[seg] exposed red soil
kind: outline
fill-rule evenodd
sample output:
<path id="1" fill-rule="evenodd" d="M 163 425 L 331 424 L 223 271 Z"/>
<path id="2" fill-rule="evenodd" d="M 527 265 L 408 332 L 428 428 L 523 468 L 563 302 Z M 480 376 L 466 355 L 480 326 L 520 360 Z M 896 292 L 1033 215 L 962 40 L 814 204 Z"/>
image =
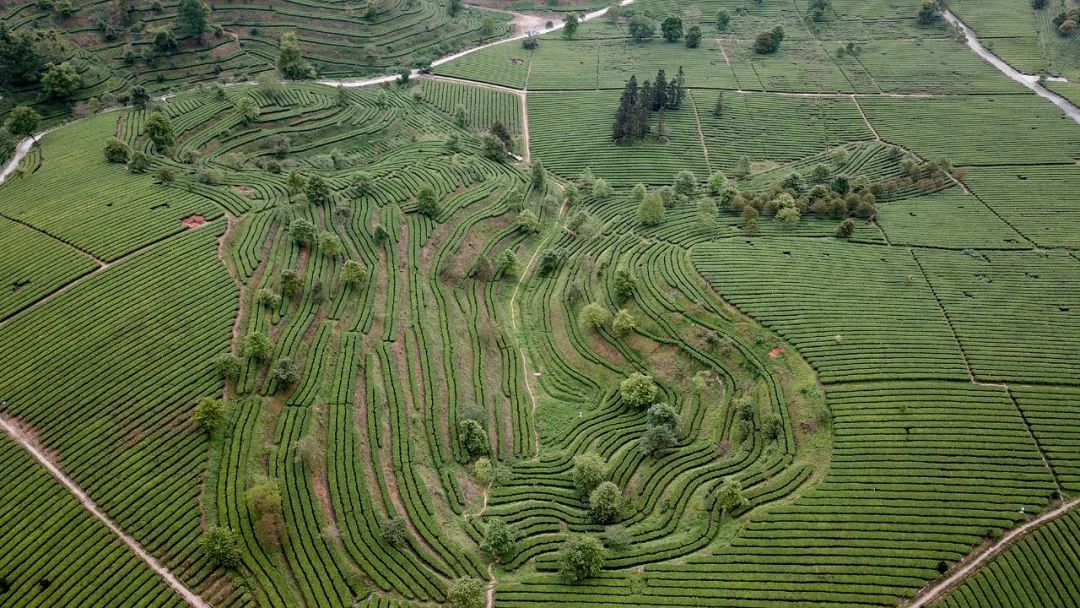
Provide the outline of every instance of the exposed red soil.
<path id="1" fill-rule="evenodd" d="M 769 351 L 768 356 L 772 359 L 776 359 L 780 356 L 784 354 L 783 348 L 778 346 Z"/>
<path id="2" fill-rule="evenodd" d="M 207 220 L 203 216 L 199 215 L 193 215 L 188 217 L 181 220 L 182 225 L 183 225 L 187 228 L 192 229 L 197 228 L 207 223 Z"/>

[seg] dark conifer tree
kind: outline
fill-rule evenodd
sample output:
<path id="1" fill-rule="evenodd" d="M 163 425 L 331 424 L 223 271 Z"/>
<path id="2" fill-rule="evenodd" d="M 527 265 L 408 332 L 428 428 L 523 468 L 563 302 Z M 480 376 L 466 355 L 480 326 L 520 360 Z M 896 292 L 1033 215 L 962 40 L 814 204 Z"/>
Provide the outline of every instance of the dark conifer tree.
<path id="1" fill-rule="evenodd" d="M 625 141 L 633 137 L 632 128 L 633 116 L 639 93 L 635 74 L 633 74 L 626 84 L 623 92 L 620 98 L 619 106 L 613 128 L 613 140 L 618 142 Z"/>
<path id="2" fill-rule="evenodd" d="M 685 97 L 685 77 L 681 65 L 676 77 L 672 80 L 669 86 L 669 93 L 666 107 L 669 109 L 679 109 Z"/>
<path id="3" fill-rule="evenodd" d="M 669 86 L 666 79 L 665 71 L 661 68 L 657 74 L 652 93 L 652 99 L 650 107 L 652 111 L 657 111 L 667 106 L 669 102 Z"/>

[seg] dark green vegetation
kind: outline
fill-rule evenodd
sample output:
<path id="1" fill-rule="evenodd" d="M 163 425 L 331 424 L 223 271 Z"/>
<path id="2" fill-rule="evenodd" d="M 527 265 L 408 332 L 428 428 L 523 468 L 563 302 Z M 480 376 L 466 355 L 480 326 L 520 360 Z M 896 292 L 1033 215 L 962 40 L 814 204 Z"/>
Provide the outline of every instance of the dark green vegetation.
<path id="1" fill-rule="evenodd" d="M 200 88 L 88 117 L 44 136 L 0 193 L 0 416 L 20 422 L 115 522 L 214 606 L 483 606 L 490 585 L 498 606 L 896 606 L 988 540 L 1080 490 L 1080 257 L 1079 126 L 969 52 L 928 5 L 855 0 L 692 4 L 639 0 L 617 19 L 599 18 L 539 38 L 533 50 L 511 41 L 449 62 L 406 84 L 351 89 L 275 81 Z M 216 79 L 214 65 L 245 75 L 277 68 L 298 75 L 348 73 L 406 64 L 435 44 L 465 42 L 473 11 L 421 2 L 385 8 L 370 24 L 361 7 L 213 6 L 201 44 L 214 46 L 214 23 L 239 34 L 242 54 L 206 57 L 201 69 L 167 68 L 168 34 L 139 39 L 167 50 L 159 66 L 178 80 Z M 20 508 L 58 523 L 39 532 L 0 534 L 0 548 L 28 551 L 28 562 L 0 561 L 0 605 L 78 604 L 171 605 L 179 601 L 6 439 L 0 454 L 18 473 L 8 482 Z M 952 594 L 943 605 L 1067 605 L 1077 570 L 1075 517 L 1042 527 Z M 92 573 L 57 538 L 61 529 L 112 555 L 126 587 L 89 590 Z M 151 13 L 175 25 L 177 57 L 196 58 L 197 2 Z M 348 24 L 406 50 L 381 64 L 355 49 Z M 79 66 L 103 66 L 101 33 L 86 32 Z M 115 65 L 103 81 L 166 88 L 134 77 Z M 297 54 L 262 42 L 297 29 Z M 68 70 L 58 69 L 48 86 L 64 88 Z M 777 48 L 754 48 L 780 28 Z M 1019 587 L 1043 567 L 1038 586 Z"/>

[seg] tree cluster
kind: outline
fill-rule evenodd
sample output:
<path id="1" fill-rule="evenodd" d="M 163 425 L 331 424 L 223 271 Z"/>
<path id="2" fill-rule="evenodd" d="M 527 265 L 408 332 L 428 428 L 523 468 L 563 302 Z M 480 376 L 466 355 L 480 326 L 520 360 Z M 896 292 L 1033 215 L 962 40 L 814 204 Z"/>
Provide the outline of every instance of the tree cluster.
<path id="1" fill-rule="evenodd" d="M 1061 36 L 1065 37 L 1069 36 L 1075 32 L 1077 28 L 1077 24 L 1080 23 L 1080 8 L 1074 8 L 1068 11 L 1060 13 L 1053 18 L 1052 21 L 1058 32 Z"/>
<path id="2" fill-rule="evenodd" d="M 613 126 L 612 139 L 618 143 L 628 143 L 646 136 L 651 132 L 650 120 L 652 113 L 679 109 L 686 95 L 685 75 L 681 66 L 675 78 L 668 83 L 664 69 L 658 71 L 655 81 L 646 80 L 639 88 L 635 74 L 629 79 L 620 98 L 619 105 Z"/>
<path id="3" fill-rule="evenodd" d="M 33 28 L 9 28 L 6 21 L 0 21 L 0 85 L 26 85 L 38 82 L 49 63 L 59 64 L 65 54 L 66 43 L 59 33 L 53 30 L 44 30 Z"/>
<path id="4" fill-rule="evenodd" d="M 756 38 L 753 47 L 754 52 L 758 54 L 770 54 L 778 51 L 783 40 L 785 33 L 782 26 L 778 25 L 771 30 L 760 33 Z"/>

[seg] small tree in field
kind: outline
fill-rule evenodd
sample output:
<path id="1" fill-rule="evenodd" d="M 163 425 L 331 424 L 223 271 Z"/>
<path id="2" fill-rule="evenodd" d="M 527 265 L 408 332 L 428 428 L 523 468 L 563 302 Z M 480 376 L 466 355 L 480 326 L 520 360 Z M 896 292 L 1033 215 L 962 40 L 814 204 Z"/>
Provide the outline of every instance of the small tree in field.
<path id="1" fill-rule="evenodd" d="M 507 559 L 514 553 L 518 539 L 518 533 L 500 518 L 491 518 L 485 529 L 483 541 L 480 546 L 481 550 L 496 558 Z"/>
<path id="2" fill-rule="evenodd" d="M 406 543 L 408 535 L 408 527 L 404 518 L 396 518 L 385 521 L 380 528 L 380 535 L 382 540 L 395 547 L 401 547 Z"/>
<path id="3" fill-rule="evenodd" d="M 223 424 L 227 414 L 227 409 L 225 405 L 221 400 L 210 397 L 203 397 L 198 402 L 192 415 L 192 419 L 198 429 L 209 435 L 214 434 Z"/>
<path id="4" fill-rule="evenodd" d="M 741 486 L 738 481 L 733 480 L 730 478 L 725 478 L 717 492 L 717 503 L 721 508 L 724 513 L 728 513 L 747 504 L 747 500 L 742 493 Z"/>
<path id="5" fill-rule="evenodd" d="M 584 330 L 596 330 L 605 325 L 610 317 L 607 309 L 597 302 L 592 302 L 583 307 L 578 316 L 579 327 Z"/>
<path id="6" fill-rule="evenodd" d="M 173 126 L 171 122 L 165 115 L 160 112 L 153 112 L 147 119 L 144 125 L 144 132 L 154 145 L 157 150 L 162 151 L 166 149 L 173 144 L 175 136 Z"/>
<path id="7" fill-rule="evenodd" d="M 596 575 L 602 570 L 605 559 L 605 550 L 603 545 L 597 538 L 587 535 L 582 535 L 569 538 L 558 552 L 557 561 L 560 575 L 569 582 L 575 582 Z"/>
<path id="8" fill-rule="evenodd" d="M 635 329 L 636 322 L 632 314 L 627 309 L 621 309 L 616 314 L 612 322 L 612 330 L 616 335 L 625 336 Z"/>
<path id="9" fill-rule="evenodd" d="M 230 380 L 237 378 L 241 370 L 242 360 L 231 353 L 221 353 L 215 357 L 214 362 L 216 368 L 220 376 L 225 379 Z"/>
<path id="10" fill-rule="evenodd" d="M 123 142 L 115 138 L 112 138 L 107 141 L 104 152 L 107 162 L 112 163 L 128 163 L 130 151 L 127 145 Z"/>
<path id="11" fill-rule="evenodd" d="M 609 467 L 599 455 L 592 452 L 587 452 L 573 457 L 573 479 L 575 487 L 582 496 L 587 496 L 602 482 L 606 479 L 609 473 Z"/>
<path id="12" fill-rule="evenodd" d="M 490 452 L 490 446 L 488 436 L 480 422 L 472 419 L 465 419 L 460 422 L 459 427 L 459 438 L 466 451 L 473 457 L 485 455 Z"/>
<path id="13" fill-rule="evenodd" d="M 563 36 L 568 39 L 572 39 L 578 30 L 579 24 L 579 19 L 576 13 L 570 12 L 564 19 Z"/>
<path id="14" fill-rule="evenodd" d="M 239 567 L 241 563 L 239 545 L 239 535 L 228 528 L 215 526 L 208 529 L 204 534 L 201 540 L 201 547 L 209 565 L 213 568 L 223 568 L 234 569 Z"/>
<path id="15" fill-rule="evenodd" d="M 855 228 L 855 222 L 850 218 L 846 218 L 840 223 L 835 232 L 835 236 L 838 238 L 849 238 L 853 235 Z"/>
<path id="16" fill-rule="evenodd" d="M 664 219 L 665 210 L 662 196 L 656 192 L 650 192 L 645 195 L 640 204 L 638 210 L 638 219 L 640 223 L 649 226 L 659 225 Z"/>
<path id="17" fill-rule="evenodd" d="M 485 587 L 483 582 L 477 579 L 471 578 L 462 578 L 455 581 L 450 587 L 447 593 L 447 598 L 451 608 L 482 608 L 486 605 L 485 594 Z"/>
<path id="18" fill-rule="evenodd" d="M 637 287 L 637 283 L 636 278 L 632 271 L 626 268 L 620 268 L 615 272 L 613 284 L 614 294 L 619 301 L 624 301 L 632 296 Z"/>
<path id="19" fill-rule="evenodd" d="M 4 124 L 6 130 L 14 136 L 18 138 L 30 137 L 40 124 L 41 116 L 35 110 L 25 105 L 21 105 L 15 107 L 9 114 Z"/>
<path id="20" fill-rule="evenodd" d="M 702 37 L 702 31 L 700 26 L 695 24 L 688 29 L 685 39 L 685 44 L 687 48 L 699 48 Z"/>
<path id="21" fill-rule="evenodd" d="M 622 503 L 622 496 L 618 487 L 610 481 L 603 481 L 590 494 L 589 504 L 590 508 L 590 516 L 593 521 L 599 523 L 609 523 L 617 517 Z"/>
<path id="22" fill-rule="evenodd" d="M 620 394 L 624 402 L 631 407 L 643 407 L 655 403 L 659 392 L 659 387 L 656 385 L 651 376 L 635 372 L 621 382 L 620 387 Z"/>
<path id="23" fill-rule="evenodd" d="M 254 361 L 263 362 L 269 359 L 272 353 L 273 347 L 268 337 L 264 334 L 260 332 L 251 332 L 246 336 L 242 345 L 242 354 L 247 358 Z"/>
<path id="24" fill-rule="evenodd" d="M 347 284 L 355 286 L 361 286 L 366 284 L 369 278 L 369 271 L 364 265 L 357 261 L 353 260 L 348 260 L 343 264 L 342 274 L 342 278 Z"/>
<path id="25" fill-rule="evenodd" d="M 661 23 L 661 29 L 662 35 L 667 42 L 674 42 L 683 37 L 684 29 L 682 19 L 677 15 L 672 14 L 666 17 Z"/>
<path id="26" fill-rule="evenodd" d="M 438 215 L 440 209 L 438 199 L 434 189 L 429 185 L 425 185 L 419 192 L 416 197 L 417 203 L 417 210 L 424 215 L 432 218 Z"/>

